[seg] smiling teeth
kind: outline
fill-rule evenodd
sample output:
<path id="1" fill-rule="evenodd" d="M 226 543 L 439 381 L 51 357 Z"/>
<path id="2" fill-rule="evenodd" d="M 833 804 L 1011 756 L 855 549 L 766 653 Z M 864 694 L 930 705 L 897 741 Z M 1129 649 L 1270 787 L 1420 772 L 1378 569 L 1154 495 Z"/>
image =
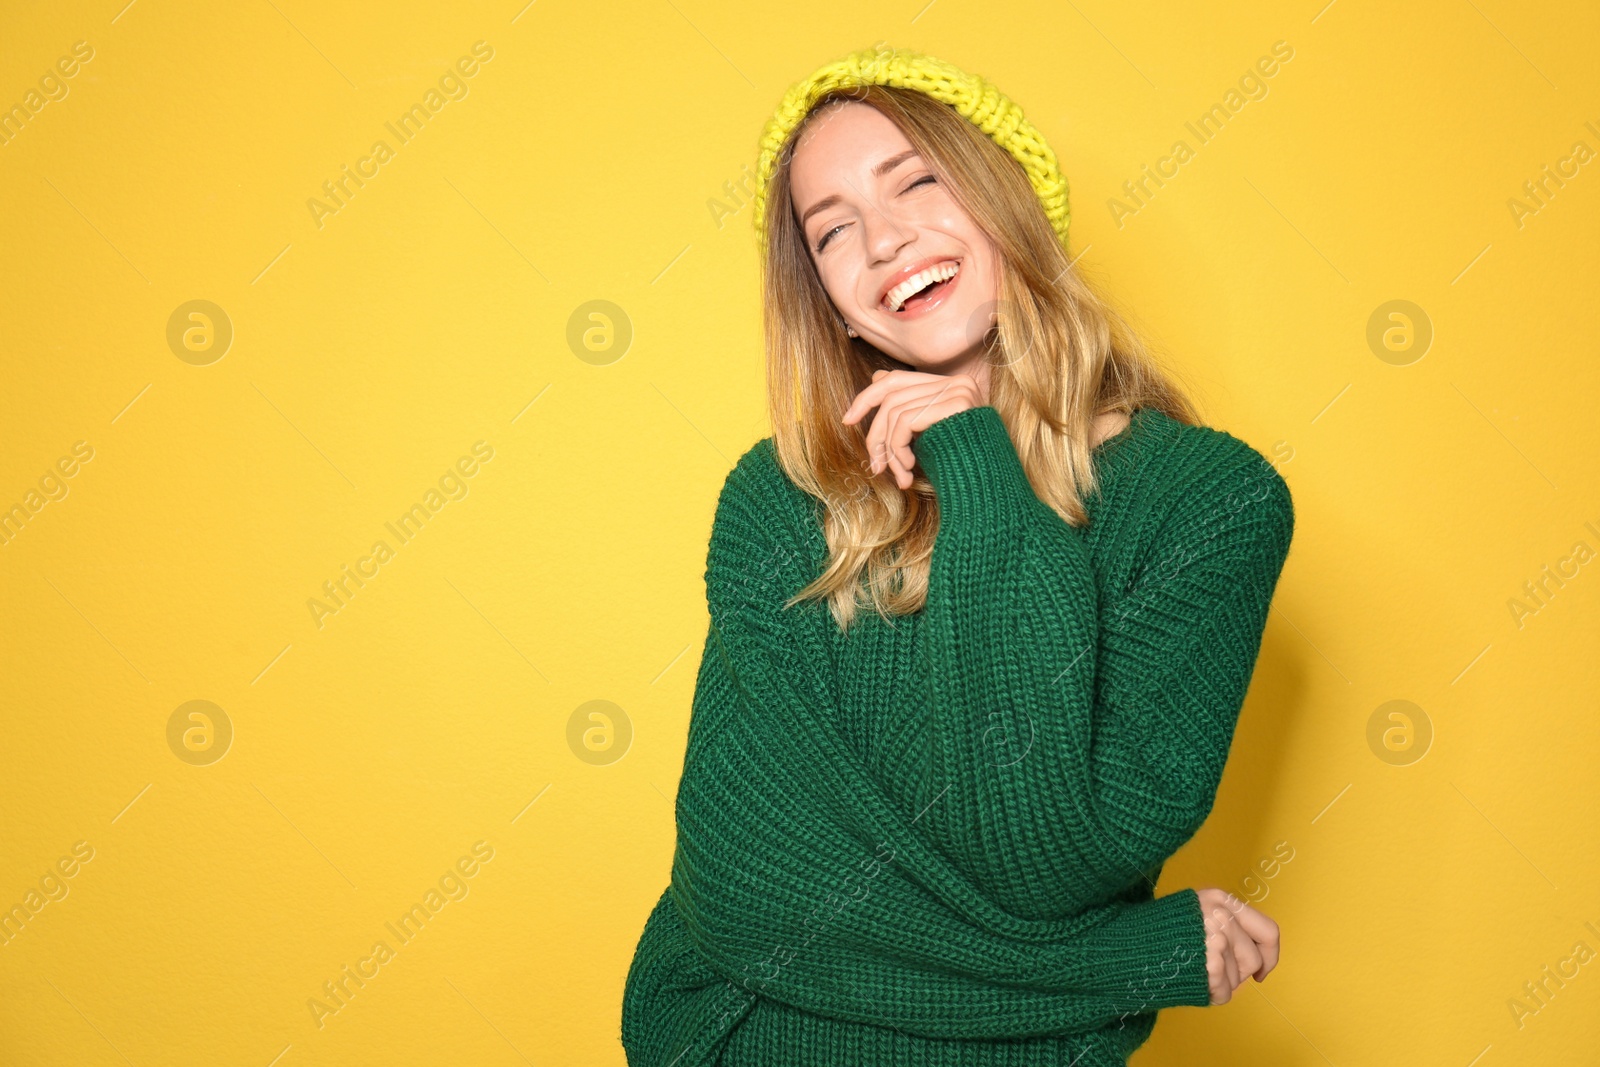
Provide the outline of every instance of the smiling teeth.
<path id="1" fill-rule="evenodd" d="M 954 277 L 959 272 L 959 262 L 950 261 L 916 274 L 890 290 L 885 301 L 891 311 L 898 312 L 909 298 L 935 282 L 944 281 Z"/>

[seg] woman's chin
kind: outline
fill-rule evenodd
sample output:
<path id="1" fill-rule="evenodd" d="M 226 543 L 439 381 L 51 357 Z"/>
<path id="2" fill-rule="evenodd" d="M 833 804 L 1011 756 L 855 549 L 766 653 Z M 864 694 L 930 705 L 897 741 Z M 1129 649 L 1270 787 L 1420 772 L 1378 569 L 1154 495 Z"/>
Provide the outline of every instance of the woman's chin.
<path id="1" fill-rule="evenodd" d="M 928 339 L 913 337 L 904 338 L 898 351 L 886 352 L 890 357 L 920 372 L 938 374 L 955 373 L 969 365 L 974 357 L 982 354 L 984 338 L 969 338 L 960 332 L 952 331 Z"/>

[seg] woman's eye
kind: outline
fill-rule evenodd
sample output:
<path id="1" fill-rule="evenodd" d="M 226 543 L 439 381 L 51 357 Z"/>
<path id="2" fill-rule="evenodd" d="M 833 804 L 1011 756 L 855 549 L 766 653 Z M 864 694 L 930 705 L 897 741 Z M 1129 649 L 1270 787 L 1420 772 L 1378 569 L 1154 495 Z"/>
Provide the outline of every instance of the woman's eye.
<path id="1" fill-rule="evenodd" d="M 843 228 L 842 224 L 824 232 L 820 237 L 815 247 L 815 251 L 819 253 L 823 250 L 834 233 Z M 927 182 L 936 182 L 936 178 L 932 175 L 926 175 L 910 184 L 904 191 L 908 192 Z"/>

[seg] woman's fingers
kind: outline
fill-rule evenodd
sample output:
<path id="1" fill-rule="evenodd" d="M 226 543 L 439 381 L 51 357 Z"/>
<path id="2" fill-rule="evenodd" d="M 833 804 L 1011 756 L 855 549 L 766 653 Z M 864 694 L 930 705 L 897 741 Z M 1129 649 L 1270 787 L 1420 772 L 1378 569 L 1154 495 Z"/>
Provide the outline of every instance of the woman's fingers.
<path id="1" fill-rule="evenodd" d="M 858 393 L 844 413 L 842 420 L 846 425 L 852 424 L 864 415 L 881 399 L 882 389 L 878 386 L 881 379 L 889 371 L 881 369 L 873 373 L 871 384 Z"/>
<path id="2" fill-rule="evenodd" d="M 1277 966 L 1280 955 L 1280 930 L 1278 924 L 1268 916 L 1252 907 L 1246 906 L 1238 916 L 1239 924 L 1251 937 L 1258 949 L 1260 958 L 1259 966 L 1250 970 L 1259 982 Z"/>
<path id="3" fill-rule="evenodd" d="M 861 390 L 846 408 L 842 420 L 847 425 L 855 423 L 888 395 L 904 385 L 909 379 L 937 379 L 944 376 L 912 371 L 879 369 L 873 372 L 871 384 Z"/>
<path id="4" fill-rule="evenodd" d="M 887 468 L 899 487 L 903 489 L 909 487 L 914 477 L 910 468 L 914 465 L 914 459 L 908 464 L 886 430 L 884 435 L 885 441 L 880 447 L 881 460 L 875 464 L 874 473 Z"/>
<path id="5" fill-rule="evenodd" d="M 1254 942 L 1235 919 L 1236 912 L 1248 906 L 1231 894 L 1217 887 L 1204 887 L 1196 889 L 1208 938 L 1207 974 L 1213 988 L 1212 1004 L 1226 1003 L 1241 981 L 1240 941 L 1251 942 L 1249 951 L 1254 952 Z"/>
<path id="6" fill-rule="evenodd" d="M 1233 991 L 1236 990 L 1241 981 L 1237 957 L 1237 940 L 1241 933 L 1236 924 L 1231 923 L 1224 929 L 1230 943 L 1223 955 L 1223 961 L 1227 977 L 1230 998 Z"/>
<path id="7" fill-rule="evenodd" d="M 987 402 L 977 380 L 966 374 L 944 375 L 910 371 L 880 369 L 873 373 L 871 384 L 861 390 L 846 409 L 842 421 L 848 426 L 876 408 L 865 436 L 870 468 L 873 475 L 890 470 L 899 488 L 906 489 L 913 483 L 916 455 L 910 444 L 915 435 L 943 417 Z"/>
<path id="8" fill-rule="evenodd" d="M 948 380 L 935 379 L 928 381 L 907 381 L 883 399 L 874 418 L 869 437 L 879 436 L 886 446 L 886 454 L 899 452 L 902 464 L 914 463 L 915 457 L 909 448 L 911 429 L 901 424 L 906 412 L 920 406 L 949 388 Z"/>
<path id="9" fill-rule="evenodd" d="M 1231 997 L 1232 987 L 1228 981 L 1223 959 L 1230 952 L 1227 935 L 1219 929 L 1210 933 L 1206 938 L 1208 984 L 1210 991 L 1210 1000 L 1213 1005 L 1225 1003 Z"/>
<path id="10" fill-rule="evenodd" d="M 903 490 L 911 485 L 917 460 L 911 444 L 914 435 L 944 415 L 942 402 L 951 389 L 948 382 L 923 385 L 909 385 L 886 400 L 880 417 L 884 420 L 885 455 L 893 461 L 897 483 Z"/>
<path id="11" fill-rule="evenodd" d="M 874 419 L 869 438 L 882 441 L 884 445 L 877 468 L 881 470 L 893 458 L 901 488 L 909 487 L 917 458 L 910 444 L 915 435 L 943 417 L 974 406 L 973 383 L 964 375 L 919 375 L 905 380 L 901 386 L 884 398 Z"/>
<path id="12" fill-rule="evenodd" d="M 1213 1004 L 1228 1003 L 1239 983 L 1236 958 L 1232 942 L 1233 936 L 1228 927 L 1217 930 L 1212 936 L 1216 941 L 1208 941 L 1208 983 L 1211 987 Z"/>
<path id="13" fill-rule="evenodd" d="M 1232 927 L 1237 936 L 1232 938 L 1233 954 L 1236 966 L 1236 985 L 1241 984 L 1245 978 L 1260 971 L 1263 965 L 1262 956 L 1258 945 L 1243 926 L 1236 921 Z"/>
<path id="14" fill-rule="evenodd" d="M 1225 1003 L 1246 977 L 1254 977 L 1259 983 L 1276 965 L 1279 958 L 1279 926 L 1271 918 L 1228 892 L 1217 887 L 1199 887 L 1195 891 L 1200 902 L 1207 935 L 1207 966 L 1213 1004 Z"/>

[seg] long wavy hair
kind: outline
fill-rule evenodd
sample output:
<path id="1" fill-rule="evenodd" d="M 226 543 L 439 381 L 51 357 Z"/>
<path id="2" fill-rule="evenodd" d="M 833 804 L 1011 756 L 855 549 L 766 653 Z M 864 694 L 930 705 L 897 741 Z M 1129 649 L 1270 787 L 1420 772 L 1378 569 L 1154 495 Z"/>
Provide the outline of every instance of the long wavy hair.
<path id="1" fill-rule="evenodd" d="M 839 417 L 878 369 L 917 369 L 883 353 L 862 338 L 851 338 L 819 277 L 794 211 L 789 176 L 795 144 L 811 123 L 831 108 L 853 100 L 874 107 L 896 124 L 950 194 L 997 246 L 999 265 L 996 320 L 985 337 L 989 402 L 1000 413 L 1036 495 L 1072 526 L 1088 523 L 1083 499 L 1098 487 L 1091 455 L 1092 422 L 1098 414 L 1152 407 L 1189 426 L 1200 422 L 1188 396 L 1157 365 L 1147 345 L 1071 262 L 1020 164 L 950 106 L 910 89 L 869 84 L 836 90 L 820 98 L 783 147 L 766 196 L 767 246 L 763 269 L 763 313 L 770 415 L 778 463 L 797 486 L 823 503 L 823 528 L 830 555 L 824 572 L 787 602 L 825 597 L 840 628 L 847 631 L 861 608 L 875 610 L 886 619 L 919 611 L 925 603 L 938 518 L 937 494 L 920 467 L 910 488 L 901 491 L 889 470 L 871 475 L 865 443 L 867 420 L 845 427 Z"/>

